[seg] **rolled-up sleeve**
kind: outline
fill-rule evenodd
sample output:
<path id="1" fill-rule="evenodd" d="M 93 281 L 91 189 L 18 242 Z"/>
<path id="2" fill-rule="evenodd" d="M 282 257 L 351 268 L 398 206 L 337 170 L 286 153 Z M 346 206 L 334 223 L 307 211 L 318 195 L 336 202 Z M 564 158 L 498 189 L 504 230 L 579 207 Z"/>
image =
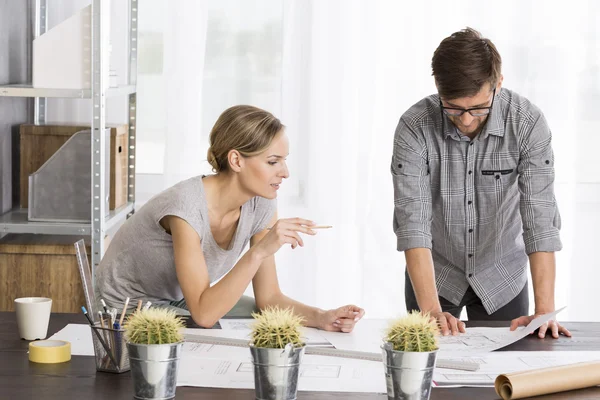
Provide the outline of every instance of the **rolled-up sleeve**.
<path id="1" fill-rule="evenodd" d="M 527 254 L 541 251 L 548 252 L 559 251 L 562 247 L 559 232 L 561 224 L 560 216 L 554 193 L 554 181 L 555 177 L 553 152 L 551 144 L 551 132 L 544 117 L 540 113 L 531 130 L 521 143 L 519 167 L 520 210 L 523 226 L 523 237 Z"/>
<path id="2" fill-rule="evenodd" d="M 424 139 L 417 134 L 406 122 L 401 119 L 395 133 L 391 168 L 394 190 L 394 209 L 393 228 L 397 238 L 397 251 L 403 251 L 413 248 L 432 248 L 431 226 L 432 214 L 431 194 L 427 160 L 427 151 Z"/>

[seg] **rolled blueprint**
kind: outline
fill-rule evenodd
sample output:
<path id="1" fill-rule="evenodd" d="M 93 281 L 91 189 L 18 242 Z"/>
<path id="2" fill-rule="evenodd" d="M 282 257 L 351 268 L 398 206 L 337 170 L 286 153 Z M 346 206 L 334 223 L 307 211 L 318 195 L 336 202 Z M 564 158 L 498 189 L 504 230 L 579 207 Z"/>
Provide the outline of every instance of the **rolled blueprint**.
<path id="1" fill-rule="evenodd" d="M 495 381 L 495 389 L 498 395 L 504 400 L 519 399 L 526 397 L 534 396 L 584 388 L 600 385 L 600 361 L 571 364 L 563 366 L 532 370 L 499 375 Z"/>

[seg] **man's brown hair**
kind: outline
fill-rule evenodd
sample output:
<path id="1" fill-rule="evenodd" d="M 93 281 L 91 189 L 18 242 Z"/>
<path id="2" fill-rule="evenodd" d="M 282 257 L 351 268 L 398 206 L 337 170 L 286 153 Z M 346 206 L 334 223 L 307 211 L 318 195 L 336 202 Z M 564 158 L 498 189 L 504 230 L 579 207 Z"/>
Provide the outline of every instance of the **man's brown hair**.
<path id="1" fill-rule="evenodd" d="M 499 80 L 501 73 L 501 57 L 495 46 L 489 39 L 485 38 L 477 31 L 469 27 L 453 34 L 443 40 L 435 51 L 431 63 L 432 71 L 440 97 L 449 100 L 476 95 L 485 83 L 489 83 L 492 90 Z"/>

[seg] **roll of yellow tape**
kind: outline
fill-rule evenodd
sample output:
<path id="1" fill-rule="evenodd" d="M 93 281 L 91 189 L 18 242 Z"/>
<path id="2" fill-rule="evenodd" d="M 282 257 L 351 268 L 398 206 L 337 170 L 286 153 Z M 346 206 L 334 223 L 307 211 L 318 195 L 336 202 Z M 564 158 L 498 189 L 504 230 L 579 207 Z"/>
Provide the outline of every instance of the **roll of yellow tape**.
<path id="1" fill-rule="evenodd" d="M 43 340 L 39 341 L 29 342 L 29 360 L 38 363 L 60 363 L 68 361 L 71 359 L 71 346 L 70 342 L 58 340 Z"/>

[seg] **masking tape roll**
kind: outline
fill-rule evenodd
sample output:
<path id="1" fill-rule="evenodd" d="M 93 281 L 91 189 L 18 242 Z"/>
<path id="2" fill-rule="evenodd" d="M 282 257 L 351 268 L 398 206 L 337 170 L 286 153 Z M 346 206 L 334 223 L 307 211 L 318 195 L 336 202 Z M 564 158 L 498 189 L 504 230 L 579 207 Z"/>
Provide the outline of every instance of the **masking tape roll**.
<path id="1" fill-rule="evenodd" d="M 71 359 L 71 343 L 69 342 L 58 340 L 42 340 L 29 343 L 29 360 L 38 363 L 60 363 L 68 361 Z"/>

